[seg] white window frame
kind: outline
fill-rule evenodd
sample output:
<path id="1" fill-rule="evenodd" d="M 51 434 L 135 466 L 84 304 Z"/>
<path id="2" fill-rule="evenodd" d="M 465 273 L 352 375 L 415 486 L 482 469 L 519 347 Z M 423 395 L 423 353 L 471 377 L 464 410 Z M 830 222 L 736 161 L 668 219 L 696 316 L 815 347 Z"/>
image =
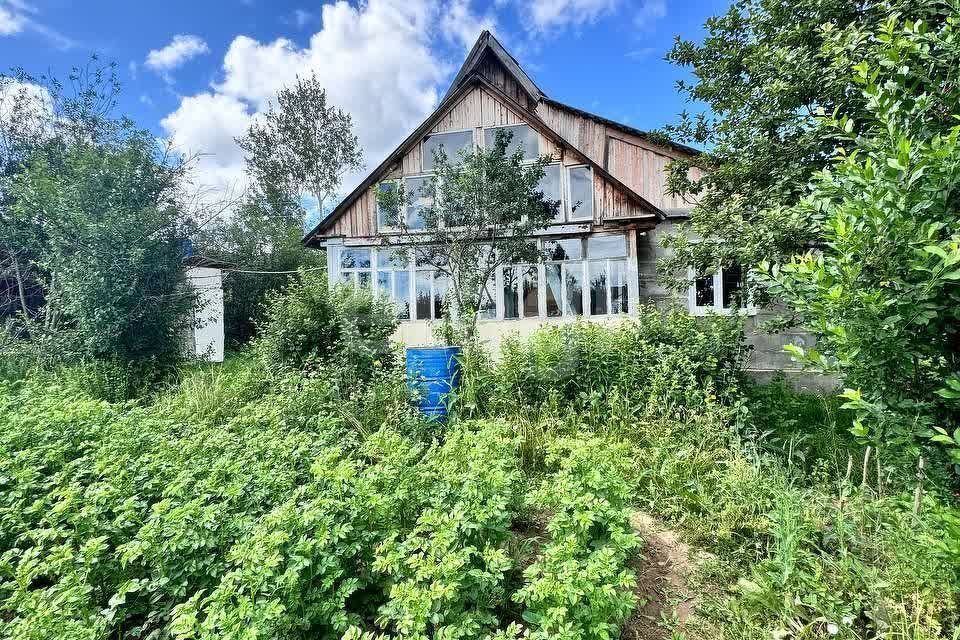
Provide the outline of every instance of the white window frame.
<path id="1" fill-rule="evenodd" d="M 585 222 L 593 220 L 596 208 L 594 188 L 594 174 L 593 167 L 587 164 L 578 164 L 574 165 L 566 165 L 562 172 L 565 185 L 564 189 L 565 204 L 564 202 L 565 220 L 568 222 Z M 589 171 L 590 183 L 590 213 L 589 217 L 574 217 L 573 207 L 575 202 L 572 196 L 569 174 L 571 170 L 585 168 Z"/>
<path id="2" fill-rule="evenodd" d="M 387 183 L 398 183 L 402 181 L 404 185 L 405 193 L 408 193 L 406 183 L 409 180 L 436 177 L 433 173 L 422 173 L 383 180 L 378 183 L 376 188 L 378 193 L 380 184 Z M 380 226 L 380 210 L 379 199 L 377 199 L 376 206 L 376 220 L 378 233 L 400 233 L 401 229 L 391 226 Z M 427 233 L 431 230 L 426 228 L 423 229 L 408 229 L 408 233 L 414 234 Z M 403 215 L 406 217 L 409 204 L 408 202 L 404 207 Z"/>
<path id="3" fill-rule="evenodd" d="M 697 306 L 696 301 L 696 282 L 698 278 L 696 272 L 692 267 L 688 267 L 687 277 L 690 282 L 688 289 L 688 309 L 691 314 L 697 316 L 704 316 L 710 314 L 716 314 L 729 315 L 735 313 L 745 313 L 749 315 L 755 315 L 757 310 L 747 295 L 746 307 L 735 307 L 727 308 L 723 307 L 723 290 L 722 269 L 718 269 L 711 274 L 713 281 L 713 306 Z M 746 281 L 747 271 L 742 269 L 741 289 L 746 290 Z M 703 277 L 708 277 L 705 273 Z"/>
<path id="4" fill-rule="evenodd" d="M 465 128 L 463 129 L 452 130 L 446 131 L 434 132 L 426 134 L 419 144 L 420 156 L 420 171 L 424 174 L 433 175 L 433 170 L 424 168 L 424 160 L 426 157 L 425 149 L 424 145 L 427 138 L 435 136 L 440 136 L 448 134 L 463 133 L 470 133 L 471 135 L 473 147 L 475 149 L 479 146 L 476 138 L 475 128 Z"/>

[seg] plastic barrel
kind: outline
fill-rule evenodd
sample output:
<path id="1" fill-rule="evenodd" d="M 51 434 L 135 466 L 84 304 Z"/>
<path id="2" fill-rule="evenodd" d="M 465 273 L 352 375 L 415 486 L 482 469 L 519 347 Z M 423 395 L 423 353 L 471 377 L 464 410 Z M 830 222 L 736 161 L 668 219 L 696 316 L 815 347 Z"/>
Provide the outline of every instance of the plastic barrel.
<path id="1" fill-rule="evenodd" d="M 443 422 L 447 417 L 447 396 L 458 386 L 460 379 L 460 365 L 458 357 L 461 351 L 461 347 L 411 347 L 406 350 L 406 371 L 407 381 L 410 388 L 420 393 L 421 397 L 419 405 L 421 412 L 431 419 Z"/>

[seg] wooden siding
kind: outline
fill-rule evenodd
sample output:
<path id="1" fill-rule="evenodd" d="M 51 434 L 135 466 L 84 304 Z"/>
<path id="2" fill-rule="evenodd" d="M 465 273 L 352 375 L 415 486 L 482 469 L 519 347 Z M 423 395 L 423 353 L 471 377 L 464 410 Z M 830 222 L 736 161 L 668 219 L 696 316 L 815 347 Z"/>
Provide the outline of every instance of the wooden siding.
<path id="1" fill-rule="evenodd" d="M 649 215 L 649 212 L 636 203 L 619 188 L 595 172 L 593 176 L 594 188 L 594 222 L 599 223 L 604 219 L 630 218 L 638 216 Z"/>
<path id="2" fill-rule="evenodd" d="M 687 208 L 691 206 L 690 198 L 666 195 L 665 190 L 667 165 L 675 158 L 681 158 L 685 155 L 678 151 L 650 143 L 642 138 L 546 102 L 541 102 L 536 111 L 537 115 L 568 142 L 582 151 L 612 175 L 656 206 L 662 209 Z M 696 178 L 701 175 L 698 169 L 693 169 L 690 176 Z"/>
<path id="3" fill-rule="evenodd" d="M 487 52 L 477 66 L 476 71 L 511 98 L 515 100 L 524 108 L 530 109 L 529 99 L 526 92 L 510 73 L 506 70 L 493 54 Z"/>
<path id="4" fill-rule="evenodd" d="M 375 230 L 376 202 L 374 189 L 369 189 L 359 198 L 353 204 L 343 215 L 338 218 L 329 232 L 331 236 L 360 237 L 374 236 Z"/>

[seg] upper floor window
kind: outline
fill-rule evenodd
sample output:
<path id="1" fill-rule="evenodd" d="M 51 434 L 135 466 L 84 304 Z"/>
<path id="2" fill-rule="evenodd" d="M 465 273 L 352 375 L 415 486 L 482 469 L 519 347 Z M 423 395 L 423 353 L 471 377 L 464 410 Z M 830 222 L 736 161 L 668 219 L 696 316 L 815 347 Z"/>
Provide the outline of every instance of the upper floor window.
<path id="1" fill-rule="evenodd" d="M 575 166 L 567 168 L 568 186 L 568 197 L 566 202 L 569 219 L 574 220 L 587 220 L 593 218 L 593 182 L 592 169 L 588 166 Z"/>
<path id="2" fill-rule="evenodd" d="M 422 171 L 433 171 L 435 153 L 442 149 L 450 161 L 456 162 L 464 150 L 468 151 L 472 150 L 474 143 L 472 130 L 448 132 L 429 134 L 422 142 Z"/>
<path id="3" fill-rule="evenodd" d="M 535 161 L 540 154 L 539 135 L 531 126 L 523 124 L 503 126 L 484 129 L 484 145 L 487 150 L 494 148 L 497 131 L 505 131 L 513 134 L 506 148 L 507 155 L 511 155 L 519 149 L 522 153 L 525 161 Z"/>

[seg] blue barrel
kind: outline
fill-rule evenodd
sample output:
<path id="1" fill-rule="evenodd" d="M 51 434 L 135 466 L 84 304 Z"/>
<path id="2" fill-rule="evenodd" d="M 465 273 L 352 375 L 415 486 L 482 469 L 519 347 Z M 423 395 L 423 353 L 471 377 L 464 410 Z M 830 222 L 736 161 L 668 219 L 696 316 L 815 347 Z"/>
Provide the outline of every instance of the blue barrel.
<path id="1" fill-rule="evenodd" d="M 406 374 L 409 387 L 419 393 L 421 398 L 419 405 L 421 412 L 431 419 L 444 422 L 447 416 L 447 397 L 459 384 L 461 372 L 459 358 L 461 347 L 425 347 L 407 348 L 406 353 Z"/>

